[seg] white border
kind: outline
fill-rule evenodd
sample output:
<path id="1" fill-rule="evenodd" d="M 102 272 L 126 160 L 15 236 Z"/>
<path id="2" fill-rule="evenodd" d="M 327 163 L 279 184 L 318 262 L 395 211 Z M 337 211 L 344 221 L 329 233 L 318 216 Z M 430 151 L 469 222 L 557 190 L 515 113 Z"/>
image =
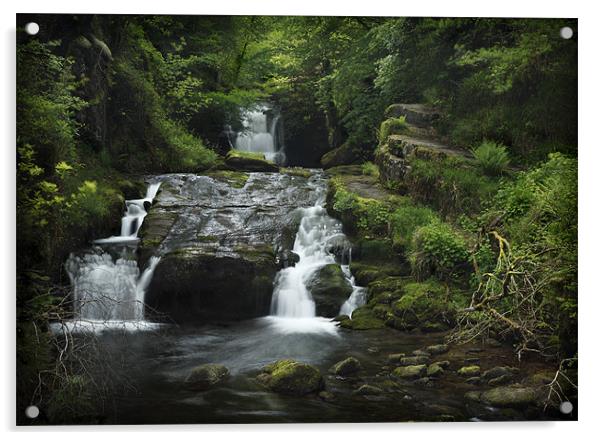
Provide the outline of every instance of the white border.
<path id="1" fill-rule="evenodd" d="M 2 61 L 0 87 L 1 134 L 4 141 L 1 149 L 2 207 L 3 252 L 0 264 L 4 289 L 0 290 L 3 329 L 1 366 L 2 372 L 2 398 L 0 402 L 0 428 L 14 434 L 14 375 L 15 371 L 14 336 L 15 201 L 14 156 L 15 134 L 15 75 L 14 70 L 15 12 L 212 14 L 321 15 L 454 16 L 531 17 L 579 17 L 579 23 L 579 172 L 579 250 L 580 385 L 580 421 L 559 423 L 506 423 L 468 424 L 462 423 L 400 424 L 240 425 L 145 426 L 139 427 L 63 427 L 40 429 L 20 429 L 27 438 L 70 437 L 106 438 L 108 432 L 123 431 L 129 432 L 144 431 L 144 437 L 164 440 L 167 432 L 178 431 L 178 437 L 230 438 L 261 439 L 269 438 L 304 439 L 322 434 L 329 437 L 351 439 L 376 436 L 383 437 L 438 436 L 447 440 L 476 438 L 501 439 L 526 436 L 565 439 L 595 433 L 596 421 L 602 419 L 600 413 L 600 326 L 602 310 L 599 272 L 601 245 L 600 220 L 602 148 L 600 137 L 602 97 L 600 93 L 600 17 L 593 1 L 557 1 L 499 0 L 495 3 L 486 1 L 450 0 L 430 1 L 372 0 L 359 2 L 355 0 L 262 0 L 257 1 L 243 0 L 198 1 L 104 0 L 100 2 L 23 0 L 13 4 L 2 3 Z"/>

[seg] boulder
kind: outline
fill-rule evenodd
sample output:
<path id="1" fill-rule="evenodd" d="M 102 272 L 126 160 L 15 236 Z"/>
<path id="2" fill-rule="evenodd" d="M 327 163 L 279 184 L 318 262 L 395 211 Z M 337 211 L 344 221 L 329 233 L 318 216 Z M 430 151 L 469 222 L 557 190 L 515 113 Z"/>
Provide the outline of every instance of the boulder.
<path id="1" fill-rule="evenodd" d="M 398 365 L 399 363 L 399 359 L 406 355 L 403 353 L 395 353 L 397 354 L 392 354 L 388 355 L 388 364 L 393 365 Z"/>
<path id="2" fill-rule="evenodd" d="M 442 375 L 444 372 L 444 370 L 440 364 L 435 363 L 429 365 L 426 372 L 427 376 L 433 377 L 437 377 Z"/>
<path id="3" fill-rule="evenodd" d="M 317 393 L 324 388 L 324 380 L 319 370 L 313 366 L 290 359 L 286 359 L 277 361 L 264 367 L 261 374 L 257 375 L 257 381 L 262 385 L 272 391 L 283 394 L 296 396 L 300 396 L 312 393 Z"/>
<path id="4" fill-rule="evenodd" d="M 357 358 L 353 357 L 349 357 L 335 364 L 331 369 L 331 370 L 335 375 L 344 377 L 352 375 L 358 372 L 362 367 L 360 362 Z"/>
<path id="5" fill-rule="evenodd" d="M 226 166 L 232 169 L 240 171 L 263 172 L 279 172 L 279 167 L 273 162 L 267 160 L 263 154 L 245 152 L 234 150 L 230 150 L 225 158 L 225 162 Z"/>
<path id="6" fill-rule="evenodd" d="M 392 373 L 395 376 L 399 378 L 408 380 L 417 379 L 426 375 L 427 369 L 427 365 L 421 364 L 423 365 L 418 365 L 402 366 L 395 369 Z"/>
<path id="7" fill-rule="evenodd" d="M 366 384 L 364 384 L 354 391 L 354 394 L 366 396 L 373 395 L 379 395 L 383 393 L 383 390 L 380 388 L 372 385 Z"/>
<path id="8" fill-rule="evenodd" d="M 344 165 L 349 165 L 363 162 L 363 153 L 362 148 L 354 147 L 346 143 L 324 154 L 320 160 L 320 162 L 323 168 L 327 169 Z"/>
<path id="9" fill-rule="evenodd" d="M 440 116 L 439 112 L 435 109 L 424 104 L 391 104 L 385 111 L 385 118 L 399 118 L 400 116 L 404 116 L 407 123 L 421 127 L 430 127 Z"/>
<path id="10" fill-rule="evenodd" d="M 497 407 L 524 407 L 536 403 L 538 396 L 536 389 L 530 387 L 512 386 L 506 386 L 504 387 L 499 387 L 483 392 L 480 397 L 480 400 L 485 403 Z"/>
<path id="11" fill-rule="evenodd" d="M 380 329 L 385 327 L 384 321 L 374 316 L 372 309 L 367 306 L 362 306 L 353 311 L 351 319 L 345 320 L 340 322 L 340 327 L 356 330 L 365 330 Z"/>
<path id="12" fill-rule="evenodd" d="M 437 345 L 433 345 L 429 346 L 424 350 L 429 353 L 435 355 L 437 355 L 445 353 L 449 350 L 449 346 L 445 344 L 439 344 Z"/>
<path id="13" fill-rule="evenodd" d="M 173 174 L 162 176 L 161 188 L 139 232 L 141 241 L 140 252 L 141 269 L 146 267 L 146 260 L 152 255 L 161 256 L 146 292 L 145 302 L 153 313 L 152 318 L 187 323 L 201 324 L 205 322 L 247 319 L 269 314 L 275 275 L 282 266 L 277 254 L 291 248 L 299 222 L 297 206 L 311 206 L 315 200 L 315 185 L 306 178 L 272 173 L 244 173 L 228 171 L 212 171 L 209 175 Z M 291 252 L 285 256 L 290 261 L 296 258 Z M 295 197 L 291 198 L 293 188 Z"/>
<path id="14" fill-rule="evenodd" d="M 398 360 L 398 364 L 402 366 L 418 365 L 423 364 L 424 364 L 429 361 L 429 357 L 427 356 L 409 356 L 407 357 L 402 357 Z"/>
<path id="15" fill-rule="evenodd" d="M 185 382 L 188 388 L 197 391 L 204 391 L 223 383 L 229 378 L 229 371 L 225 366 L 218 364 L 204 364 L 196 367 L 192 370 L 186 379 Z"/>
<path id="16" fill-rule="evenodd" d="M 517 374 L 520 371 L 516 368 L 505 366 L 497 366 L 485 371 L 482 375 L 482 379 L 487 382 L 494 379 L 505 376 L 509 376 L 511 377 Z"/>
<path id="17" fill-rule="evenodd" d="M 341 268 L 338 264 L 329 264 L 317 270 L 310 278 L 307 282 L 306 287 L 311 294 L 316 305 L 316 312 L 317 316 L 334 317 L 339 313 L 341 307 L 349 297 L 352 292 L 352 287 L 346 278 Z"/>

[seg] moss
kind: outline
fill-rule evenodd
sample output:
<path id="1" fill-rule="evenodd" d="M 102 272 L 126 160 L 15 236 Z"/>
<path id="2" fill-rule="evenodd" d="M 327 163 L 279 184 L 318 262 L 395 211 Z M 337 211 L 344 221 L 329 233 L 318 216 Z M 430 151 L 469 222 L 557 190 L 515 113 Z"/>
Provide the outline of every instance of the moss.
<path id="1" fill-rule="evenodd" d="M 425 331 L 432 331 L 446 328 L 452 325 L 455 321 L 455 309 L 449 301 L 446 287 L 439 283 L 433 280 L 420 283 L 409 283 L 404 286 L 404 293 L 402 297 L 393 304 L 393 313 L 401 320 L 400 325 L 409 327 L 419 327 Z"/>
<path id="2" fill-rule="evenodd" d="M 384 321 L 374 316 L 372 308 L 366 306 L 362 306 L 353 311 L 351 319 L 340 321 L 340 327 L 356 330 L 367 330 L 385 328 Z"/>
<path id="3" fill-rule="evenodd" d="M 379 133 L 379 139 L 380 143 L 385 142 L 389 135 L 394 134 L 401 134 L 407 131 L 408 127 L 404 116 L 401 116 L 397 118 L 389 118 L 383 121 L 380 126 Z"/>
<path id="4" fill-rule="evenodd" d="M 256 172 L 278 172 L 279 168 L 275 163 L 266 159 L 263 154 L 259 153 L 244 152 L 236 150 L 230 150 L 225 157 L 225 163 L 227 167 L 236 170 Z"/>
<path id="5" fill-rule="evenodd" d="M 469 365 L 471 366 L 466 366 L 462 367 L 458 370 L 458 374 L 461 376 L 470 377 L 478 376 L 480 373 L 480 367 L 477 365 Z"/>
<path id="6" fill-rule="evenodd" d="M 392 373 L 395 376 L 399 378 L 408 380 L 421 378 L 426 375 L 427 371 L 427 366 L 423 364 L 422 365 L 418 365 L 402 366 L 395 369 Z"/>
<path id="7" fill-rule="evenodd" d="M 280 171 L 281 174 L 287 174 L 293 176 L 303 177 L 307 178 L 311 177 L 312 173 L 309 169 L 301 167 L 288 167 L 284 168 L 281 168 Z"/>
<path id="8" fill-rule="evenodd" d="M 400 297 L 404 291 L 404 287 L 408 282 L 409 279 L 395 276 L 390 276 L 392 277 L 388 277 L 376 280 L 368 285 L 368 296 L 369 300 L 370 300 L 380 294 L 387 292 L 395 293 L 399 292 Z"/>
<path id="9" fill-rule="evenodd" d="M 320 371 L 313 366 L 296 361 L 292 359 L 286 359 L 277 361 L 264 367 L 261 374 L 257 378 L 258 382 L 273 391 L 284 394 L 299 396 L 320 391 L 324 388 L 324 382 Z"/>
<path id="10" fill-rule="evenodd" d="M 217 180 L 223 181 L 227 183 L 231 186 L 235 188 L 240 188 L 244 187 L 250 175 L 249 173 L 239 171 L 223 170 L 214 171 L 207 173 L 208 176 L 213 178 Z"/>

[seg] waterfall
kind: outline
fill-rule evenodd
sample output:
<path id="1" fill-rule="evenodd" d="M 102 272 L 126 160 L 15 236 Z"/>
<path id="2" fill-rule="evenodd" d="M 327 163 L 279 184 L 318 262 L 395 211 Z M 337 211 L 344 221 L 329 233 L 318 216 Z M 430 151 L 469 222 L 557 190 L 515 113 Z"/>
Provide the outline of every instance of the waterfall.
<path id="1" fill-rule="evenodd" d="M 268 117 L 267 113 L 274 110 L 265 105 L 260 105 L 243 112 L 243 124 L 244 130 L 238 134 L 235 144 L 236 150 L 263 154 L 266 159 L 273 161 L 280 165 L 284 164 L 285 158 L 283 150 L 281 146 L 279 131 L 279 126 L 280 116 L 277 114 L 273 116 L 268 130 Z"/>
<path id="2" fill-rule="evenodd" d="M 138 199 L 128 200 L 125 202 L 126 210 L 121 220 L 121 231 L 119 236 L 113 236 L 106 238 L 95 240 L 95 244 L 102 244 L 121 243 L 134 242 L 138 240 L 138 233 L 143 221 L 147 214 L 147 210 L 150 206 L 160 187 L 160 181 L 149 185 L 147 189 L 146 196 L 142 199 Z"/>
<path id="3" fill-rule="evenodd" d="M 328 264 L 336 263 L 335 255 L 331 251 L 332 243 L 344 236 L 340 222 L 330 217 L 324 207 L 324 188 L 316 188 L 319 194 L 315 206 L 307 208 L 300 208 L 301 218 L 292 251 L 299 255 L 299 260 L 295 266 L 284 268 L 278 273 L 272 298 L 271 311 L 273 316 L 292 318 L 315 318 L 315 304 L 306 286 L 314 273 L 322 267 Z M 353 288 L 353 292 L 341 310 L 349 315 L 357 307 L 363 304 L 365 300 L 364 289 L 355 285 L 355 281 L 349 270 L 349 265 L 342 265 L 343 272 Z"/>
<path id="4" fill-rule="evenodd" d="M 125 203 L 126 209 L 121 221 L 121 235 L 93 241 L 97 244 L 108 245 L 106 249 L 97 247 L 81 255 L 71 254 L 65 265 L 73 290 L 74 313 L 78 322 L 100 322 L 105 324 L 144 321 L 144 297 L 160 257 L 151 257 L 146 268 L 141 275 L 131 244 L 138 242 L 138 232 L 150 206 L 159 189 L 160 182 L 149 184 L 145 197 L 141 199 L 127 200 Z M 115 253 L 119 254 L 114 258 Z"/>

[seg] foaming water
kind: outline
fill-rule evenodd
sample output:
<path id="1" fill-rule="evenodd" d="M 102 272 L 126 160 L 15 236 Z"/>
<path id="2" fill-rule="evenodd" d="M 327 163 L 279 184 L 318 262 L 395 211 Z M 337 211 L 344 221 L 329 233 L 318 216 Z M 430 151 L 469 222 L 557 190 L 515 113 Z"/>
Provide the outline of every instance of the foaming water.
<path id="1" fill-rule="evenodd" d="M 273 330 L 283 335 L 296 333 L 313 334 L 327 334 L 339 337 L 338 330 L 335 322 L 328 318 L 315 317 L 303 318 L 295 318 L 275 316 L 269 316 L 262 318 L 269 326 Z"/>

